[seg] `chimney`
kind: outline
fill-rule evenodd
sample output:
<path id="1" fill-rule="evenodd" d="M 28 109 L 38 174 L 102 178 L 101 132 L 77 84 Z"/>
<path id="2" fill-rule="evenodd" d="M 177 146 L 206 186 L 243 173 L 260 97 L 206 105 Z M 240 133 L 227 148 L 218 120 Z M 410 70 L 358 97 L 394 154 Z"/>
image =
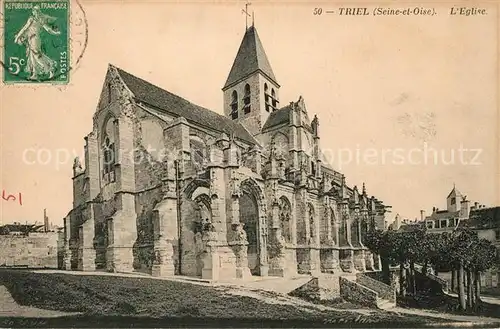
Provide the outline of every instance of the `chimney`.
<path id="1" fill-rule="evenodd" d="M 433 213 L 437 212 L 436 211 L 436 207 L 433 207 Z"/>
<path id="2" fill-rule="evenodd" d="M 46 209 L 44 209 L 44 232 L 48 232 L 49 230 L 49 220 L 46 213 Z"/>
<path id="3" fill-rule="evenodd" d="M 423 221 L 424 221 L 425 215 L 425 211 L 424 210 L 420 210 L 420 220 Z"/>
<path id="4" fill-rule="evenodd" d="M 470 213 L 470 209 L 469 200 L 465 199 L 467 198 L 465 196 L 461 202 L 460 214 L 460 218 L 469 218 Z"/>
<path id="5" fill-rule="evenodd" d="M 479 209 L 479 202 L 474 202 L 474 209 Z"/>

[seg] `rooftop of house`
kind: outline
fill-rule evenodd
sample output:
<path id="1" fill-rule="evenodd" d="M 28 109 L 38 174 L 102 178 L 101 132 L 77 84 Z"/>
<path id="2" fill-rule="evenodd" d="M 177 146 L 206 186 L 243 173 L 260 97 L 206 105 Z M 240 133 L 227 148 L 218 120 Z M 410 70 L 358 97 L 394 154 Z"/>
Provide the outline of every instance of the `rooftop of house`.
<path id="1" fill-rule="evenodd" d="M 474 229 L 493 229 L 500 228 L 500 205 L 495 207 L 485 207 L 471 210 L 470 214 L 469 219 L 461 221 L 459 225 L 461 227 L 468 227 Z"/>
<path id="2" fill-rule="evenodd" d="M 437 211 L 426 217 L 425 220 L 436 220 L 454 218 L 458 218 L 460 212 L 458 211 L 454 211 L 450 212 L 446 210 L 441 210 L 443 211 Z"/>

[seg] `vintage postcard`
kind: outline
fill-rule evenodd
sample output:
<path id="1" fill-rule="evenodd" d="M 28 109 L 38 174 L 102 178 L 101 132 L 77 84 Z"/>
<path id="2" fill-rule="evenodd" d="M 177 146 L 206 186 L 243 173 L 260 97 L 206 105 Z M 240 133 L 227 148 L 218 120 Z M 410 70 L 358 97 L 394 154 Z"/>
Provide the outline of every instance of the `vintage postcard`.
<path id="1" fill-rule="evenodd" d="M 0 0 L 0 192 L 0 327 L 324 327 L 500 327 L 500 214 L 499 5 L 497 1 L 229 1 Z"/>

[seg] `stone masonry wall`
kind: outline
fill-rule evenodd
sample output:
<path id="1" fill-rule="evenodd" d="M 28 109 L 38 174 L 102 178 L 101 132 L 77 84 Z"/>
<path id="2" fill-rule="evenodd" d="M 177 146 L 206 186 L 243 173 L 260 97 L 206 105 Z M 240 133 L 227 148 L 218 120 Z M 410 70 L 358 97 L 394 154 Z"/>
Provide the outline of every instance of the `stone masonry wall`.
<path id="1" fill-rule="evenodd" d="M 356 276 L 356 281 L 360 284 L 365 286 L 375 291 L 379 294 L 379 297 L 388 300 L 392 302 L 396 302 L 396 292 L 394 288 L 377 280 L 371 278 L 367 276 L 362 273 L 358 273 Z"/>
<path id="2" fill-rule="evenodd" d="M 0 237 L 0 267 L 5 266 L 24 266 L 36 268 L 44 267 L 47 268 L 58 268 L 57 249 L 58 234 L 55 232 L 50 232 L 48 233 L 33 233 L 26 237 L 24 236 L 2 235 Z"/>
<path id="3" fill-rule="evenodd" d="M 347 301 L 369 307 L 377 307 L 377 302 L 378 294 L 374 291 L 344 277 L 340 277 L 340 294 L 343 299 Z"/>
<path id="4" fill-rule="evenodd" d="M 146 272 L 150 272 L 153 264 L 154 231 L 153 224 L 153 211 L 157 203 L 161 201 L 162 197 L 162 193 L 160 188 L 156 188 L 151 190 L 140 193 L 136 195 L 135 206 L 137 217 L 137 240 L 135 241 L 133 255 L 134 253 L 134 269 Z"/>

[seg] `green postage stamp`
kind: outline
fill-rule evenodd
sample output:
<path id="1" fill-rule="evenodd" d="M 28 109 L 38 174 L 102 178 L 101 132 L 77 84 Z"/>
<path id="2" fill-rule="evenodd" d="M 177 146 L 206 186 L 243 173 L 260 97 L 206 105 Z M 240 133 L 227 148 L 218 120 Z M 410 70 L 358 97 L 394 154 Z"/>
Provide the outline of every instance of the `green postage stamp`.
<path id="1" fill-rule="evenodd" d="M 34 1 L 4 0 L 3 17 L 4 35 L 3 64 L 4 70 L 3 79 L 5 83 L 51 83 L 66 84 L 69 80 L 70 57 L 69 40 L 69 12 L 70 0 Z"/>

